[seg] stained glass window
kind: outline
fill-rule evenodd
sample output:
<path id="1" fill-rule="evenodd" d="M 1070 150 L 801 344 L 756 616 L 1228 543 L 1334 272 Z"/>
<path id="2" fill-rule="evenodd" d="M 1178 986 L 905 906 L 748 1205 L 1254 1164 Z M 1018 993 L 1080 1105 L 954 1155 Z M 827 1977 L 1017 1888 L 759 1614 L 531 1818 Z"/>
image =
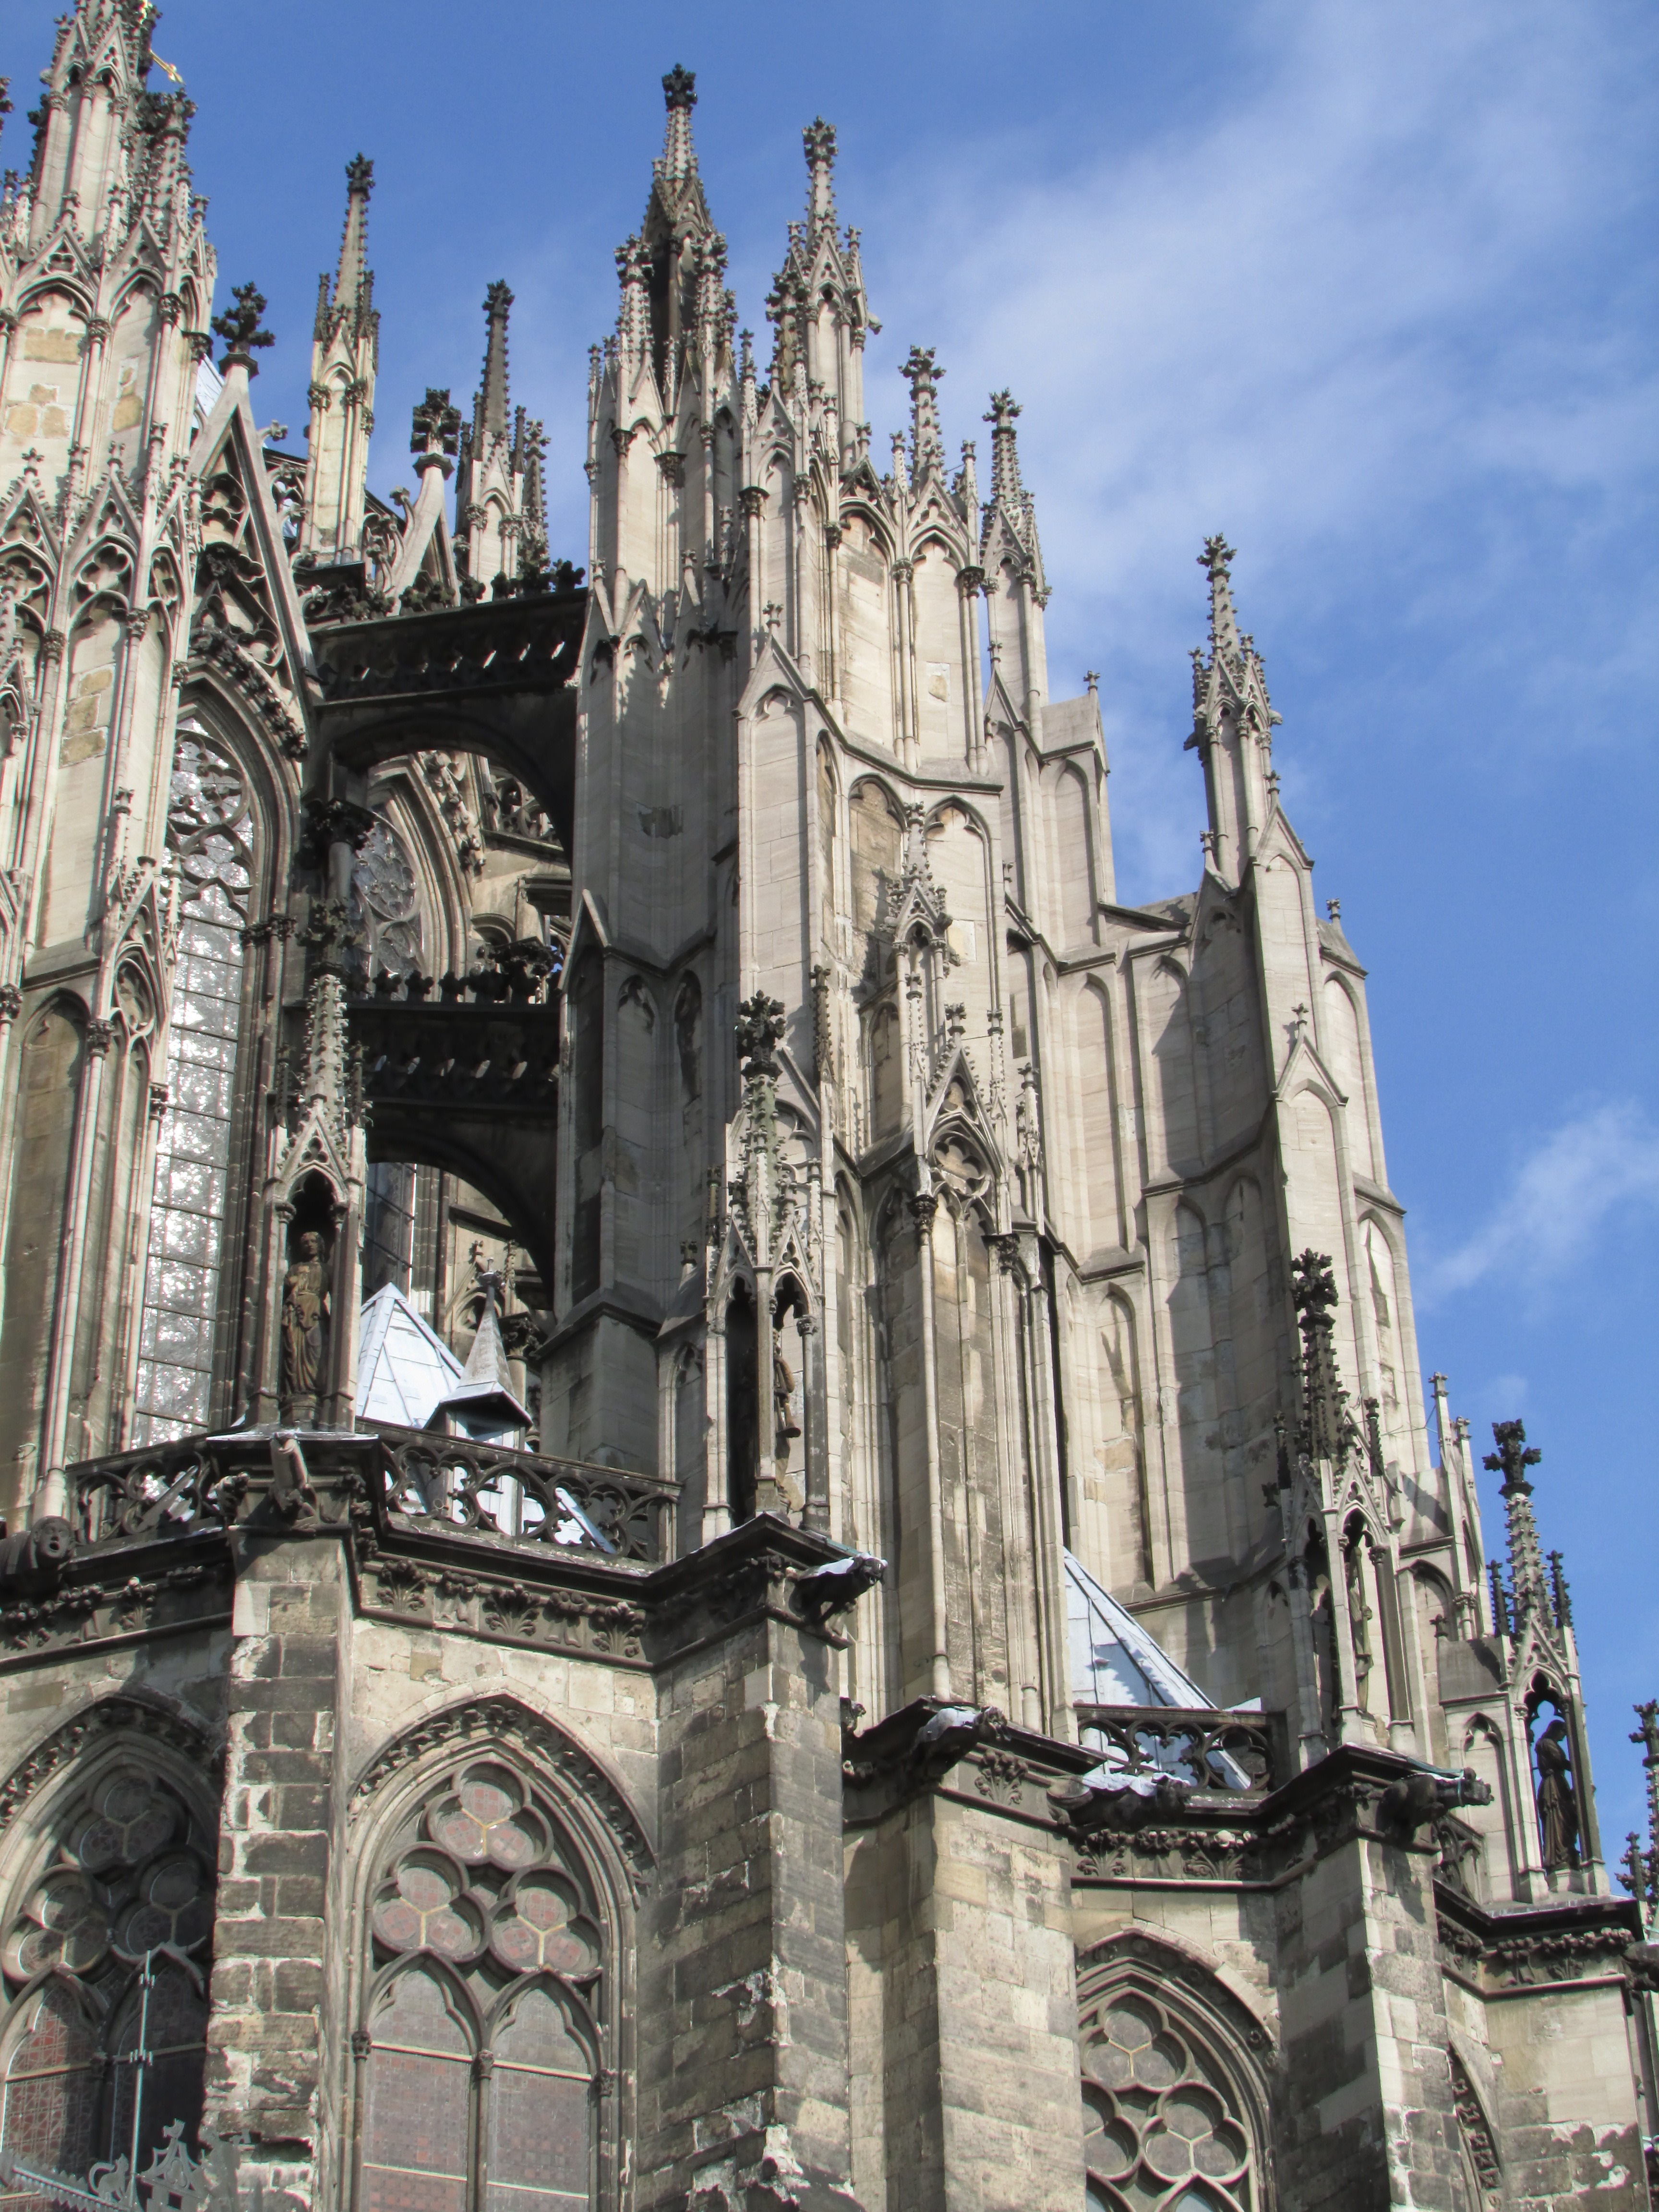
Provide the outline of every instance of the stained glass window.
<path id="1" fill-rule="evenodd" d="M 1086 2203 L 1091 2212 L 1249 2212 L 1255 2204 L 1252 2133 L 1228 2070 L 1187 2020 L 1146 1988 L 1124 1988 L 1086 2008 L 1082 2025 Z"/>
<path id="2" fill-rule="evenodd" d="M 183 724 L 178 734 L 167 830 L 167 845 L 179 863 L 181 920 L 167 1049 L 168 1105 L 159 1132 L 132 1440 L 137 1445 L 173 1438 L 203 1428 L 208 1423 L 241 1005 L 243 940 L 252 875 L 252 817 L 243 779 L 229 757 L 198 726 Z"/>
<path id="3" fill-rule="evenodd" d="M 57 1819 L 0 1925 L 0 1972 L 11 2007 L 0 2032 L 0 2142 L 24 2161 L 83 2177 L 93 2162 L 132 2152 L 136 2132 L 141 2171 L 172 2120 L 181 2121 L 193 2142 L 203 2108 L 206 2006 L 204 1984 L 214 1920 L 214 1837 L 141 1753 L 106 1767 Z M 46 2200 L 19 2188 L 0 2197 L 6 2212 L 46 2212 Z M 146 1988 L 140 1963 L 149 1954 L 155 1974 Z"/>
<path id="4" fill-rule="evenodd" d="M 362 2212 L 585 2212 L 593 2198 L 598 2037 L 594 2008 L 602 1980 L 602 1936 L 589 1887 L 552 1814 L 518 1769 L 495 1757 L 476 1761 L 437 1785 L 407 1824 L 389 1856 L 371 1903 L 371 1979 L 365 2010 L 368 2051 L 362 2109 Z"/>

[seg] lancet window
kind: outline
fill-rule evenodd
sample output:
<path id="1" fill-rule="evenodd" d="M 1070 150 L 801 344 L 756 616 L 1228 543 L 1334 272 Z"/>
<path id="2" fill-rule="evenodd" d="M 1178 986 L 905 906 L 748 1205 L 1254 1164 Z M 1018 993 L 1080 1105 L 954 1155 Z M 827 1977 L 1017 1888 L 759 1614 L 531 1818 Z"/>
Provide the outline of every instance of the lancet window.
<path id="1" fill-rule="evenodd" d="M 197 724 L 182 722 L 177 737 L 167 842 L 179 868 L 180 927 L 167 1048 L 168 1103 L 157 1144 L 135 1407 L 134 1442 L 140 1444 L 175 1437 L 204 1427 L 210 1419 L 215 1333 L 234 1108 L 242 994 L 244 942 L 254 868 L 252 813 L 243 775 L 231 756 Z"/>
<path id="2" fill-rule="evenodd" d="M 94 2163 L 137 2154 L 138 2171 L 161 2146 L 166 2124 L 178 2119 L 193 2144 L 202 2111 L 207 2009 L 204 1992 L 213 1922 L 215 1838 L 199 1814 L 155 1770 L 154 1758 L 127 1753 L 105 1765 L 52 1822 L 9 1901 L 1 1959 L 9 2006 L 0 2036 L 0 2142 L 21 2161 L 84 2178 Z M 8 2196 L 8 2206 L 46 2212 L 44 2199 Z"/>
<path id="3" fill-rule="evenodd" d="M 596 2201 L 604 1945 L 597 1901 L 577 1850 L 531 1781 L 504 1757 L 469 1764 L 434 1786 L 402 1823 L 368 1900 L 369 1955 L 360 2036 L 360 2212 L 575 2212 Z"/>
<path id="4" fill-rule="evenodd" d="M 1160 2000 L 1151 1983 L 1137 1979 L 1085 2005 L 1081 2024 L 1087 2208 L 1093 2212 L 1261 2212 L 1255 2130 L 1230 2065 L 1186 2013 Z"/>

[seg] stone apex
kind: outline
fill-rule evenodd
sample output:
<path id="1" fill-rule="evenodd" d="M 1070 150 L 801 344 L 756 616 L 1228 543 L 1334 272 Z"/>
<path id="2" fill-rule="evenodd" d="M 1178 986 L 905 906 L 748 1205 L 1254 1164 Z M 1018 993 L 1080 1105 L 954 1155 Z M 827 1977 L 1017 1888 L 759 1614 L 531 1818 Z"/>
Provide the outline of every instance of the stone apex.
<path id="1" fill-rule="evenodd" d="M 688 111 L 696 103 L 696 74 L 677 63 L 670 71 L 665 74 L 661 81 L 667 110 L 672 113 L 677 110 Z"/>
<path id="2" fill-rule="evenodd" d="M 360 152 L 346 165 L 346 176 L 349 192 L 351 196 L 367 198 L 372 191 L 374 184 L 374 161 Z"/>

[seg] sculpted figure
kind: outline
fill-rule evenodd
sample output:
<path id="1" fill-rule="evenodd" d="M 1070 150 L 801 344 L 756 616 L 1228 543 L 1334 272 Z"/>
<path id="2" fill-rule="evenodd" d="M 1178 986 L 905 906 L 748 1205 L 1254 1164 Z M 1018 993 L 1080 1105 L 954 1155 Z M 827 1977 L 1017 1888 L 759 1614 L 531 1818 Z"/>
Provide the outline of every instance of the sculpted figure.
<path id="1" fill-rule="evenodd" d="M 1577 1866 L 1579 1821 L 1574 1785 L 1571 1776 L 1566 1723 L 1559 1717 L 1551 1722 L 1534 1747 L 1540 1777 L 1537 1802 L 1542 1839 L 1544 1865 L 1547 1871 Z"/>
<path id="2" fill-rule="evenodd" d="M 315 1397 L 324 1364 L 331 1312 L 327 1272 L 321 1237 L 314 1231 L 301 1235 L 298 1255 L 291 1263 L 284 1279 L 281 1323 L 282 1347 L 282 1396 L 285 1402 Z"/>

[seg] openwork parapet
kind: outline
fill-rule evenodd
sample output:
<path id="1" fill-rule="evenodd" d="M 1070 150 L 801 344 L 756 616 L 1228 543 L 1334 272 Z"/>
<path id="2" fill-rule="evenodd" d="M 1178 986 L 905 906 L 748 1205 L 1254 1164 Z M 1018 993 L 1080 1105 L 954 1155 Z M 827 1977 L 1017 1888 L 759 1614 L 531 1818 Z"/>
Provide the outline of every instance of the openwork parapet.
<path id="1" fill-rule="evenodd" d="M 672 1556 L 672 1512 L 678 1486 L 624 1471 L 532 1454 L 428 1431 L 376 1425 L 355 1432 L 298 1432 L 299 1462 L 285 1455 L 274 1477 L 269 1432 L 188 1437 L 71 1468 L 69 1522 L 35 1531 L 37 1544 L 55 1546 L 55 1567 L 84 1547 L 184 1536 L 255 1516 L 313 1526 L 341 1522 L 350 1499 L 372 1498 L 382 1513 L 538 1548 L 582 1552 L 596 1558 L 651 1565 Z"/>
<path id="2" fill-rule="evenodd" d="M 1273 1728 L 1268 1718 L 1212 1709 L 1078 1705 L 1074 1710 L 1080 1742 L 1100 1748 L 1109 1764 L 1127 1775 L 1168 1775 L 1188 1778 L 1199 1789 L 1255 1794 L 1267 1791 L 1285 1778 L 1285 1770 L 1276 1753 Z"/>

